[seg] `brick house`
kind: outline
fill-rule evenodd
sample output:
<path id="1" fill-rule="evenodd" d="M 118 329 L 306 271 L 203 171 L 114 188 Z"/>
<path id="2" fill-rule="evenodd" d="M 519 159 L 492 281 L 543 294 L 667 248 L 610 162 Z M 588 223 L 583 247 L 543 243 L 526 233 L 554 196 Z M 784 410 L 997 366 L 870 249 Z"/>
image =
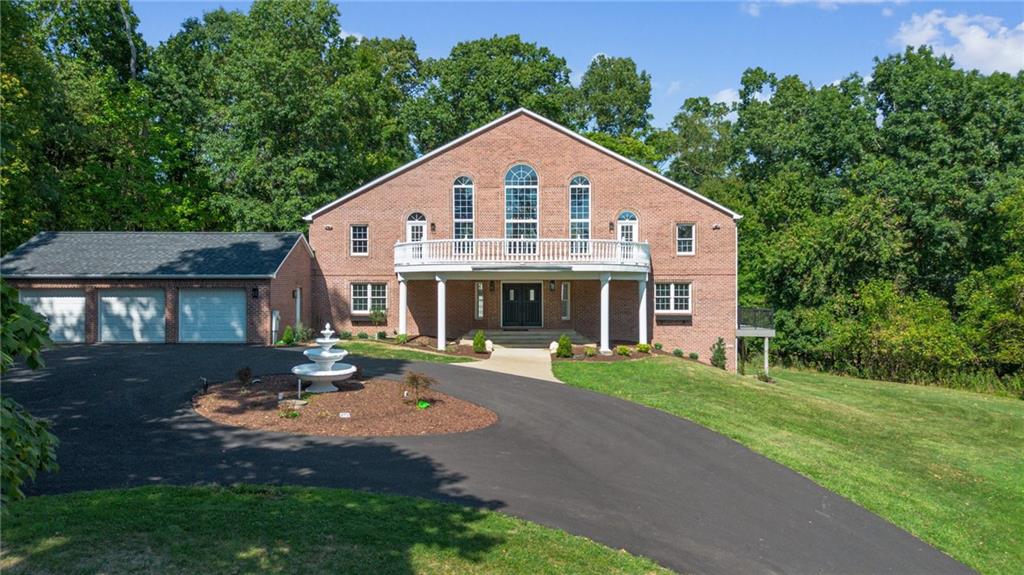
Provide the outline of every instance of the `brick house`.
<path id="1" fill-rule="evenodd" d="M 49 317 L 57 339 L 73 341 L 223 341 L 271 343 L 286 325 L 331 323 L 338 331 L 399 333 L 437 338 L 437 346 L 484 329 L 496 341 L 511 334 L 536 334 L 545 343 L 565 332 L 608 353 L 615 343 L 661 343 L 667 351 L 678 347 L 708 361 L 711 347 L 720 336 L 726 344 L 729 369 L 736 370 L 736 337 L 773 335 L 737 326 L 737 213 L 528 110 L 520 108 L 381 177 L 306 215 L 309 242 L 299 233 L 43 233 L 3 257 L 1 274 L 20 291 L 22 299 Z"/>
<path id="2" fill-rule="evenodd" d="M 608 353 L 614 342 L 660 342 L 667 348 L 698 352 L 704 361 L 719 336 L 726 342 L 729 367 L 735 370 L 737 326 L 737 221 L 742 216 L 555 123 L 523 108 L 496 120 L 357 189 L 307 215 L 310 241 L 316 255 L 312 279 L 314 322 L 330 321 L 347 330 L 375 330 L 432 336 L 443 342 L 476 331 L 524 330 L 571 331 Z M 368 320 L 375 307 L 385 311 L 387 328 L 379 328 Z"/>

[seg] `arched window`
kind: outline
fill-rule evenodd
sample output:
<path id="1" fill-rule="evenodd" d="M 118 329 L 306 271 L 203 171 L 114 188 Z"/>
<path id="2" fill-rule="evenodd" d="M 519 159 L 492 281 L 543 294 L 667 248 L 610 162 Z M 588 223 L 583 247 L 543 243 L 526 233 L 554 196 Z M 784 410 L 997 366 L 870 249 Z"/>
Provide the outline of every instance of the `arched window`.
<path id="1" fill-rule="evenodd" d="M 569 187 L 569 228 L 570 238 L 575 241 L 570 243 L 572 253 L 588 253 L 590 234 L 590 180 L 584 176 L 579 175 L 572 178 Z"/>
<path id="2" fill-rule="evenodd" d="M 634 221 L 634 222 L 638 220 L 637 216 L 631 211 L 622 211 L 618 217 L 618 221 Z"/>
<path id="3" fill-rule="evenodd" d="M 426 221 L 426 217 L 421 213 L 415 212 L 410 214 L 406 221 L 413 222 L 421 222 Z"/>
<path id="4" fill-rule="evenodd" d="M 427 239 L 427 219 L 421 212 L 414 212 L 407 217 L 406 228 L 406 242 L 421 242 Z"/>
<path id="5" fill-rule="evenodd" d="M 472 179 L 466 176 L 460 176 L 453 182 L 453 232 L 455 240 L 472 240 L 474 236 L 474 187 Z M 473 241 L 464 241 L 455 243 L 456 253 L 473 253 Z"/>
<path id="6" fill-rule="evenodd" d="M 627 259 L 632 259 L 636 253 L 634 249 L 634 242 L 638 242 L 638 219 L 635 213 L 631 211 L 624 211 L 619 214 L 616 224 L 616 239 L 620 242 L 624 242 L 619 245 L 620 257 Z"/>
<path id="7" fill-rule="evenodd" d="M 534 168 L 522 164 L 511 167 L 505 177 L 505 239 L 516 240 L 535 240 L 538 236 L 539 213 L 538 208 L 538 179 Z M 507 250 L 510 254 L 536 254 L 537 245 L 536 241 L 509 241 Z"/>

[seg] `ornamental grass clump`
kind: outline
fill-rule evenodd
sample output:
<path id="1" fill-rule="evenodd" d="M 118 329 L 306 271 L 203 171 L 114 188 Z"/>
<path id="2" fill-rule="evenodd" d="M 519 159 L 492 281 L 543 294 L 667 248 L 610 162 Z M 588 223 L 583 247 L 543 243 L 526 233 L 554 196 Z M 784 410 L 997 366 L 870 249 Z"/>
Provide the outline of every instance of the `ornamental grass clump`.
<path id="1" fill-rule="evenodd" d="M 421 408 L 429 407 L 430 402 L 423 399 L 422 394 L 429 390 L 431 387 L 437 383 L 436 379 L 419 372 L 408 372 L 403 380 L 405 385 L 412 391 L 417 406 Z"/>

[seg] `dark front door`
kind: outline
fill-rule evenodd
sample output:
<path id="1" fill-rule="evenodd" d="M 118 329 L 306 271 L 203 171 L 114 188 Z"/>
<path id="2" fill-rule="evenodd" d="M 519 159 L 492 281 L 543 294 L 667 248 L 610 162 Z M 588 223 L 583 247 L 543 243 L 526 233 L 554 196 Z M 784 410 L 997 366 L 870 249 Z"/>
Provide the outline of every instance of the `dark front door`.
<path id="1" fill-rule="evenodd" d="M 502 289 L 503 311 L 503 327 L 540 327 L 542 323 L 542 283 L 504 283 Z"/>

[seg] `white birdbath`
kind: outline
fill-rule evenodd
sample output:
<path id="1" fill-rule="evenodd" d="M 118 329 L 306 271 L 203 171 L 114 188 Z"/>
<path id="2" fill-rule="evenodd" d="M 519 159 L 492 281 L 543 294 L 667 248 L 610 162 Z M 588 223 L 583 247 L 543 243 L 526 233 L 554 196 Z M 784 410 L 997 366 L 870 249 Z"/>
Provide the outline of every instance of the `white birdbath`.
<path id="1" fill-rule="evenodd" d="M 292 373 L 311 384 L 305 391 L 312 393 L 319 393 L 334 392 L 339 390 L 330 382 L 346 380 L 356 372 L 355 366 L 349 364 L 337 362 L 347 356 L 348 352 L 342 349 L 335 349 L 334 345 L 340 340 L 333 337 L 334 333 L 328 322 L 322 331 L 323 337 L 315 340 L 318 348 L 307 350 L 303 354 L 313 362 L 296 366 L 292 369 Z"/>

